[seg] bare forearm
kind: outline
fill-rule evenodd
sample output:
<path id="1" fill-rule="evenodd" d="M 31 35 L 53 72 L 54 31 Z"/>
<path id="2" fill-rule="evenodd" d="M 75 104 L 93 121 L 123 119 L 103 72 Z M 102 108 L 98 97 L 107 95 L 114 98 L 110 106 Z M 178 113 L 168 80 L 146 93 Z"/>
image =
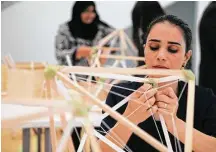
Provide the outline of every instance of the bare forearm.
<path id="1" fill-rule="evenodd" d="M 196 152 L 197 152 L 214 151 L 216 147 L 216 138 L 209 136 L 195 129 L 193 129 L 193 150 Z M 179 119 L 177 119 L 175 123 L 176 127 L 177 127 L 177 131 L 179 139 L 182 143 L 185 143 L 185 138 L 186 126 L 185 128 L 186 123 L 183 121 Z M 174 135 L 172 123 L 170 122 L 171 123 L 167 123 L 168 128 L 169 132 L 173 134 Z"/>

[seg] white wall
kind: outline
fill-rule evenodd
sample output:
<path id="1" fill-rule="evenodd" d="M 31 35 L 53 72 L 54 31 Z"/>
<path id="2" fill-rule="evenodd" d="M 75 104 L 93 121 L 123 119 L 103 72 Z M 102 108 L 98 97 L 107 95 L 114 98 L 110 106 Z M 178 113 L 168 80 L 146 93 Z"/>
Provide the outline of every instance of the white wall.
<path id="1" fill-rule="evenodd" d="M 97 1 L 97 9 L 100 15 L 103 20 L 108 21 L 116 28 L 126 28 L 132 24 L 131 20 L 131 16 L 132 10 L 136 2 L 137 1 Z M 166 7 L 171 4 L 175 2 L 172 1 L 160 1 L 160 3 L 162 7 Z"/>
<path id="2" fill-rule="evenodd" d="M 3 10 L 1 16 L 2 20 L 1 25 L 2 34 L 1 32 L 2 56 L 3 56 L 7 53 L 11 54 L 15 61 L 44 61 L 55 64 L 56 62 L 54 51 L 55 51 L 54 44 L 54 38 L 56 34 L 59 24 L 64 22 L 70 19 L 71 13 L 71 8 L 74 2 L 64 1 L 66 2 L 39 2 L 41 1 L 34 2 L 26 1 L 15 4 L 8 8 Z M 107 22 L 116 28 L 125 28 L 131 25 L 131 11 L 134 5 L 135 1 L 99 1 L 95 4 L 97 5 L 97 9 L 100 15 L 101 19 Z M 164 8 L 174 2 L 166 1 L 162 2 L 161 3 Z"/>
<path id="3" fill-rule="evenodd" d="M 54 52 L 54 37 L 58 28 L 58 25 L 63 22 L 68 20 L 70 18 L 72 2 L 21 2 L 14 5 L 3 11 L 1 16 L 2 18 L 2 42 L 1 40 L 2 48 L 2 56 L 5 53 L 10 52 L 13 57 L 16 61 L 46 61 L 50 63 L 56 63 Z"/>

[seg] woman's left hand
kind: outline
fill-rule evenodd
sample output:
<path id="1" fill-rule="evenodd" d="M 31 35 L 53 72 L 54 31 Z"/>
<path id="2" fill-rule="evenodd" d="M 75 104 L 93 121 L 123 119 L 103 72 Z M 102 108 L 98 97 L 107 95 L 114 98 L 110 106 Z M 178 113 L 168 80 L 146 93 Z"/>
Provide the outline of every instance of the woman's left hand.
<path id="1" fill-rule="evenodd" d="M 156 98 L 156 104 L 158 107 L 158 113 L 162 115 L 163 115 L 164 118 L 166 122 L 170 122 L 172 119 L 172 115 L 175 120 L 177 117 L 176 115 L 178 107 L 178 98 L 175 93 L 173 89 L 170 87 L 168 87 L 161 91 L 158 91 L 155 96 Z"/>

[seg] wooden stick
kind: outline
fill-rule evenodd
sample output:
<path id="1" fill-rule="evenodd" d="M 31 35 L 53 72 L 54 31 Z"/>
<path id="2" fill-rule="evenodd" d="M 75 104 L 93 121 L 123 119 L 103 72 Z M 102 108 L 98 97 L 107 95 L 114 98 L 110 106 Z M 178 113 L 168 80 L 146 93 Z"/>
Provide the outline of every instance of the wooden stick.
<path id="1" fill-rule="evenodd" d="M 97 53 L 97 56 L 96 56 L 94 61 L 91 66 L 92 67 L 97 67 L 99 60 L 99 56 L 101 55 L 102 51 L 100 49 Z"/>
<path id="2" fill-rule="evenodd" d="M 56 132 L 54 118 L 55 117 L 51 116 L 49 118 L 50 122 L 49 120 L 50 128 L 50 133 L 51 139 L 52 151 L 55 152 L 57 147 L 57 141 Z M 46 87 L 47 91 L 46 89 L 47 94 L 47 98 L 50 99 L 51 99 L 51 84 L 50 80 L 46 80 Z M 50 108 L 49 110 L 51 110 Z"/>
<path id="3" fill-rule="evenodd" d="M 21 69 L 31 70 L 32 69 L 32 65 L 31 63 L 33 62 L 19 62 L 15 63 L 12 59 L 11 57 L 7 56 L 6 55 L 3 59 L 4 63 L 10 68 L 14 68 Z M 45 67 L 44 63 L 34 63 L 34 67 L 33 68 L 38 70 L 40 69 L 44 69 Z"/>
<path id="4" fill-rule="evenodd" d="M 146 65 L 142 65 L 142 66 L 135 67 L 138 69 L 146 69 L 147 66 Z"/>
<path id="5" fill-rule="evenodd" d="M 120 51 L 120 48 L 116 47 L 104 47 L 96 46 L 97 49 L 102 49 L 104 51 L 109 51 L 107 52 L 114 51 Z"/>
<path id="6" fill-rule="evenodd" d="M 12 118 L 1 120 L 1 127 L 4 128 L 14 128 L 12 127 L 20 125 L 22 124 L 26 122 L 26 121 L 30 121 L 36 119 L 37 119 L 48 116 L 53 115 L 53 112 L 47 111 L 42 111 L 44 112 L 33 113 L 35 114 L 30 114 L 23 116 L 19 116 L 15 118 Z M 56 114 L 59 111 L 55 111 Z"/>
<path id="7" fill-rule="evenodd" d="M 115 80 L 110 83 L 110 84 L 114 85 L 119 83 L 123 80 Z"/>
<path id="8" fill-rule="evenodd" d="M 27 99 L 23 100 L 25 99 L 20 99 L 10 98 L 12 99 L 3 100 L 2 99 L 1 104 L 8 104 L 19 105 L 35 107 L 49 108 L 53 108 L 56 111 L 71 112 L 71 108 L 69 107 L 68 106 L 68 102 L 65 100 L 55 100 L 51 102 L 50 101 L 52 100 L 35 100 L 37 99 L 33 100 L 29 99 L 29 100 Z M 100 110 L 96 109 L 90 109 L 90 112 L 95 112 L 93 113 L 101 112 Z"/>
<path id="9" fill-rule="evenodd" d="M 187 107 L 186 124 L 185 142 L 185 150 L 183 151 L 187 152 L 191 152 L 192 151 L 193 131 L 194 114 L 194 102 L 195 86 L 195 81 L 193 80 L 189 80 L 188 85 L 188 90 Z"/>
<path id="10" fill-rule="evenodd" d="M 15 66 L 15 62 L 14 61 L 10 55 L 6 56 L 7 59 L 9 64 L 10 64 L 11 68 L 17 68 Z"/>
<path id="11" fill-rule="evenodd" d="M 182 77 L 178 76 L 163 76 L 159 78 L 151 78 L 151 74 L 149 78 L 138 77 L 136 76 L 131 76 L 128 74 L 124 75 L 120 74 L 101 73 L 91 72 L 90 73 L 86 72 L 72 72 L 80 75 L 87 75 L 96 77 L 100 77 L 108 79 L 113 79 L 127 81 L 131 81 L 138 82 L 147 83 L 151 82 L 150 83 L 154 80 L 154 82 L 158 83 L 162 83 L 167 82 L 179 80 L 187 82 L 187 78 Z M 112 69 L 111 67 L 110 69 Z"/>
<path id="12" fill-rule="evenodd" d="M 115 60 L 114 63 L 109 67 L 111 68 L 116 67 L 119 63 L 120 61 L 119 60 Z M 107 80 L 106 79 L 107 83 L 108 83 L 113 84 L 109 82 L 112 80 Z"/>
<path id="13" fill-rule="evenodd" d="M 13 68 L 17 68 L 15 66 L 15 62 L 10 53 L 9 52 L 8 57 L 9 61 Z"/>
<path id="14" fill-rule="evenodd" d="M 99 46 L 99 48 L 103 46 L 111 39 L 119 33 L 119 32 L 120 31 L 116 30 L 114 31 L 99 41 L 98 45 L 97 46 L 98 48 Z M 99 56 L 100 56 L 102 52 L 100 49 L 97 53 L 97 55 L 95 59 L 95 62 L 90 66 L 93 67 L 99 66 L 100 68 Z"/>
<path id="15" fill-rule="evenodd" d="M 121 29 L 119 35 L 120 37 L 120 41 L 121 55 L 126 56 L 127 45 L 124 37 L 124 33 L 123 35 L 124 31 L 122 30 Z M 120 62 L 123 68 L 126 68 L 127 67 L 126 62 L 122 60 L 121 62 Z"/>
<path id="16" fill-rule="evenodd" d="M 119 32 L 120 31 L 116 30 L 110 33 L 110 34 L 106 36 L 98 42 L 98 46 L 100 47 L 105 45 L 108 41 L 118 34 Z"/>
<path id="17" fill-rule="evenodd" d="M 62 126 L 62 128 L 66 129 L 64 128 L 66 128 L 68 123 L 67 122 L 66 118 L 65 113 L 60 113 L 60 118 Z M 75 150 L 73 142 L 71 137 L 69 137 L 67 143 L 68 151 L 71 152 L 75 152 Z M 62 89 L 58 87 L 56 83 L 56 80 L 55 82 L 53 78 L 53 82 L 52 80 L 53 84 L 53 86 L 57 93 L 63 96 L 65 95 L 59 90 Z M 75 81 L 77 84 L 76 80 Z M 67 100 L 65 97 L 64 98 Z"/>
<path id="18" fill-rule="evenodd" d="M 110 66 L 111 68 L 115 67 L 119 64 L 119 60 L 115 60 L 113 64 Z"/>
<path id="19" fill-rule="evenodd" d="M 120 60 L 133 60 L 144 61 L 145 58 L 143 57 L 127 56 L 123 56 L 113 55 L 100 55 L 100 58 L 106 58 Z"/>
<path id="20" fill-rule="evenodd" d="M 67 142 L 68 151 L 71 152 L 75 152 L 75 150 L 73 142 L 71 137 L 70 137 Z M 60 113 L 60 121 L 61 119 L 62 128 L 64 128 L 65 129 L 67 125 L 67 121 L 64 113 Z"/>
<path id="21" fill-rule="evenodd" d="M 16 62 L 16 64 L 13 60 L 11 61 L 10 57 L 6 56 L 3 58 L 3 62 L 10 68 L 14 68 L 13 67 L 18 69 L 22 69 L 31 70 L 32 68 L 31 62 Z M 34 63 L 34 69 L 44 69 L 45 67 L 45 63 L 35 62 Z M 51 66 L 55 66 L 57 65 L 53 65 Z"/>
<path id="22" fill-rule="evenodd" d="M 100 94 L 104 87 L 103 83 L 102 85 L 101 83 L 96 89 L 94 94 L 96 98 L 97 97 L 98 99 L 99 94 Z"/>
<path id="23" fill-rule="evenodd" d="M 81 129 L 81 131 L 80 135 L 81 139 L 79 147 L 77 152 L 81 152 L 82 151 L 87 152 L 91 152 L 90 143 L 90 142 L 89 138 L 85 132 L 85 130 L 84 125 Z M 86 139 L 82 139 L 85 138 L 86 135 Z M 82 143 L 83 142 L 85 143 Z"/>
<path id="24" fill-rule="evenodd" d="M 137 49 L 133 43 L 130 39 L 127 34 L 124 33 L 126 40 L 132 49 L 132 52 L 133 50 L 134 54 L 137 54 L 138 50 Z M 143 49 L 143 51 L 144 51 L 144 50 Z"/>
<path id="25" fill-rule="evenodd" d="M 22 99 L 16 98 L 6 97 L 2 100 L 1 104 L 12 104 L 16 105 L 31 106 L 38 107 L 55 108 L 64 108 L 68 105 L 67 102 L 68 101 L 62 100 L 53 100 L 51 101 L 53 102 L 49 102 L 52 100 L 47 99 L 32 99 L 20 98 Z"/>
<path id="26" fill-rule="evenodd" d="M 20 62 L 18 62 L 16 65 L 16 68 L 20 69 L 24 69 L 31 70 L 32 68 L 31 62 L 25 62 L 27 63 L 23 62 L 18 63 Z M 35 63 L 34 61 L 34 68 L 35 70 L 44 69 L 45 67 L 46 66 L 42 63 Z"/>
<path id="27" fill-rule="evenodd" d="M 164 70 L 156 69 L 146 69 L 128 68 L 103 68 L 105 67 L 97 68 L 93 67 L 89 68 L 90 67 L 77 66 L 73 66 L 75 67 L 69 67 L 62 70 L 63 73 L 68 74 L 71 72 L 74 73 L 78 72 L 97 73 L 103 73 L 110 74 L 108 73 L 118 74 L 122 74 L 139 75 L 150 75 L 167 76 L 169 75 L 178 76 L 182 78 L 186 78 L 185 77 L 184 73 L 180 70 L 162 69 Z"/>
<path id="28" fill-rule="evenodd" d="M 127 47 L 125 39 L 124 40 L 123 30 L 120 30 L 119 34 L 120 38 L 120 45 L 121 51 L 121 55 L 126 56 L 126 51 Z"/>
<path id="29" fill-rule="evenodd" d="M 99 100 L 93 96 L 93 95 L 88 92 L 83 88 L 77 85 L 64 75 L 64 74 L 57 72 L 57 76 L 65 83 L 66 83 L 72 87 L 76 87 L 80 92 L 87 96 L 91 99 L 90 101 L 94 103 L 94 104 L 98 106 L 103 110 L 108 113 L 115 119 L 119 122 L 123 124 L 133 131 L 134 133 L 151 145 L 157 149 L 157 150 L 165 152 L 167 151 L 167 148 L 154 138 L 150 135 L 144 131 L 140 128 L 138 127 L 130 121 L 121 115 L 117 112 L 112 110 L 109 106 L 104 104 Z"/>
<path id="30" fill-rule="evenodd" d="M 127 46 L 127 37 L 129 40 L 130 41 L 130 40 L 127 36 L 127 34 L 123 31 L 125 30 L 122 30 L 122 36 L 124 40 L 125 45 Z M 134 63 L 136 66 L 137 62 L 134 60 L 131 60 L 135 62 Z M 128 49 L 128 48 L 129 47 L 125 48 Z M 129 43 L 130 46 L 130 42 Z M 133 50 L 133 49 L 132 48 L 132 50 Z M 134 50 L 134 52 L 135 52 L 135 51 Z"/>
<path id="31" fill-rule="evenodd" d="M 7 68 L 11 68 L 9 63 L 8 62 L 7 58 L 6 57 L 5 55 L 3 58 L 3 61 Z"/>
<path id="32" fill-rule="evenodd" d="M 5 56 L 3 59 L 3 60 L 5 64 L 8 68 L 15 68 L 14 64 L 13 64 L 8 56 Z"/>
<path id="33" fill-rule="evenodd" d="M 91 124 L 88 119 L 87 117 L 85 120 L 84 126 L 87 134 L 90 139 L 91 149 L 92 147 L 93 152 L 101 152 L 101 150 L 94 135 L 93 134 L 93 128 Z"/>
<path id="34" fill-rule="evenodd" d="M 99 57 L 97 57 L 96 63 L 96 67 L 101 67 L 100 60 L 99 62 Z M 100 56 L 99 54 L 98 56 Z"/>

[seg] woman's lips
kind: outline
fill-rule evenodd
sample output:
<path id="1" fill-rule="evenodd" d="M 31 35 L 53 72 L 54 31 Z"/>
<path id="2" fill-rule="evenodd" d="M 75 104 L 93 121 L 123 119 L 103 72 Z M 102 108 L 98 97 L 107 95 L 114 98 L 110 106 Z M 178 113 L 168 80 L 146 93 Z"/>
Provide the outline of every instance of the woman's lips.
<path id="1" fill-rule="evenodd" d="M 158 69 L 170 69 L 164 66 L 153 66 L 153 68 Z"/>

